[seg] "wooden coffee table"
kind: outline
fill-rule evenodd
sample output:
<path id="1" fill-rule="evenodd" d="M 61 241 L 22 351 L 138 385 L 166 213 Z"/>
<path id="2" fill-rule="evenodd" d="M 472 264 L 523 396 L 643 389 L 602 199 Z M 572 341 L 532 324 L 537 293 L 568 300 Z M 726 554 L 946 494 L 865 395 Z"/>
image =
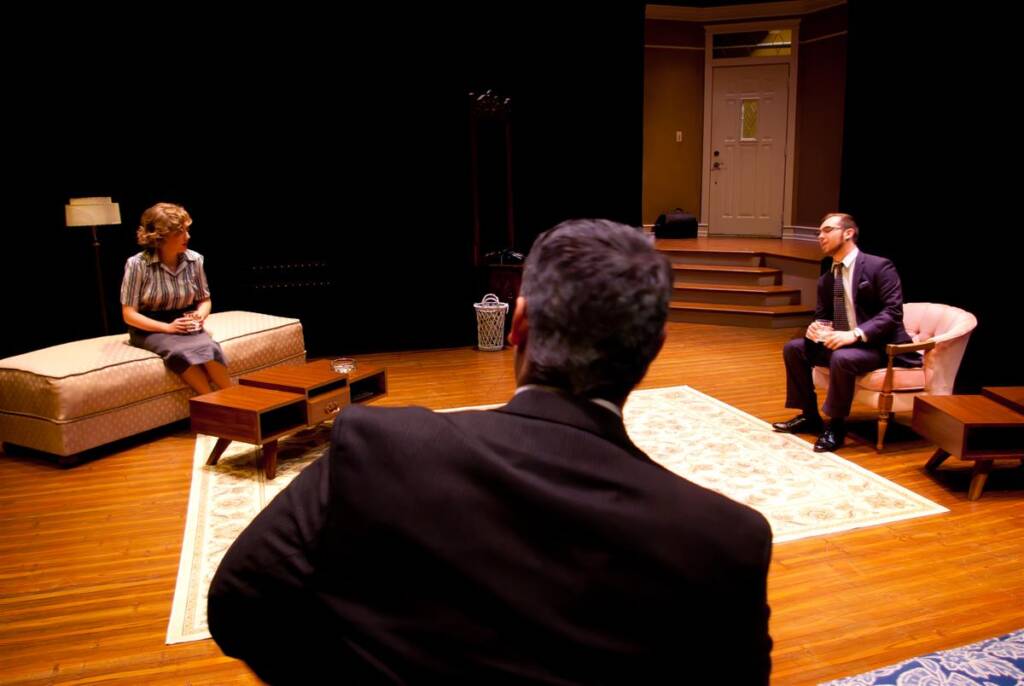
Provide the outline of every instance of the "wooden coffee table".
<path id="1" fill-rule="evenodd" d="M 926 470 L 933 471 L 951 455 L 975 462 L 968 494 L 968 500 L 978 500 L 995 459 L 1012 459 L 1024 456 L 1024 415 L 988 397 L 981 395 L 952 395 L 948 396 L 919 396 L 915 397 L 912 429 L 935 444 L 938 448 L 926 465 Z"/>
<path id="2" fill-rule="evenodd" d="M 331 418 L 350 402 L 349 378 L 332 370 L 327 361 L 315 361 L 299 366 L 279 366 L 243 376 L 238 380 L 241 386 L 265 388 L 301 395 L 304 401 L 306 424 L 312 426 Z"/>
<path id="3" fill-rule="evenodd" d="M 351 403 L 363 403 L 380 399 L 387 394 L 387 369 L 380 367 L 359 367 L 346 374 L 340 374 L 331 370 L 330 361 L 325 359 L 309 362 L 300 366 L 281 366 L 246 375 L 239 379 L 239 385 L 259 387 L 301 394 L 307 402 L 307 419 L 310 426 L 331 418 L 340 411 L 342 407 Z"/>
<path id="4" fill-rule="evenodd" d="M 299 365 L 276 367 L 240 377 L 238 385 L 192 398 L 190 402 L 192 431 L 218 437 L 207 461 L 207 465 L 215 465 L 232 440 L 236 440 L 261 446 L 264 472 L 268 479 L 273 479 L 276 474 L 278 440 L 287 435 L 331 419 L 345 406 L 353 402 L 364 403 L 380 399 L 387 394 L 387 369 L 374 367 L 358 368 L 346 375 L 333 372 L 327 359 Z"/>
<path id="5" fill-rule="evenodd" d="M 232 440 L 236 440 L 262 446 L 263 465 L 267 479 L 273 479 L 276 474 L 276 458 L 279 439 L 306 426 L 306 404 L 303 396 L 294 393 L 238 385 L 189 399 L 192 431 L 219 437 L 207 461 L 207 465 L 215 465 Z"/>

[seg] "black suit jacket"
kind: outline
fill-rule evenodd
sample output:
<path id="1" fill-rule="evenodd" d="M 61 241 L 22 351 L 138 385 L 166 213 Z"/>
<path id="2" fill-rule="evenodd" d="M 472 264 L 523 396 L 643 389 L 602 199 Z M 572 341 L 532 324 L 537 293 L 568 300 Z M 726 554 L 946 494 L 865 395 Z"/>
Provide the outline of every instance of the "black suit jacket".
<path id="1" fill-rule="evenodd" d="M 734 684 L 767 684 L 770 669 L 766 578 L 771 552 L 771 532 L 765 519 L 755 511 L 676 476 L 652 461 L 631 443 L 618 416 L 591 402 L 541 390 L 526 390 L 499 410 L 436 413 L 420 408 L 347 407 L 335 421 L 329 453 L 309 467 L 258 516 L 226 553 L 210 588 L 209 630 L 226 654 L 241 658 L 270 683 L 459 683 L 492 684 L 709 683 L 719 676 Z"/>
<path id="2" fill-rule="evenodd" d="M 866 346 L 884 349 L 886 344 L 912 342 L 903 325 L 903 298 L 900 278 L 892 262 L 888 259 L 859 251 L 854 263 L 851 281 L 855 291 L 853 296 L 857 325 L 864 333 L 867 339 Z M 834 320 L 833 291 L 835 277 L 828 262 L 828 271 L 819 278 L 815 318 Z"/>

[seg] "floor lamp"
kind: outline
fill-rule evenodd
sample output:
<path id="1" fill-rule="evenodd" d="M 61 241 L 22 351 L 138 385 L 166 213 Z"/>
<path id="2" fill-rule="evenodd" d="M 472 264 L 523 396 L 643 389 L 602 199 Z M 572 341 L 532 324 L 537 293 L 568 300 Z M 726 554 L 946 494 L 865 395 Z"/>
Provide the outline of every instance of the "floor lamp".
<path id="1" fill-rule="evenodd" d="M 111 202 L 111 197 L 70 198 L 69 204 L 65 206 L 66 226 L 71 227 L 90 227 L 92 231 L 93 244 L 95 256 L 95 266 L 98 294 L 100 303 L 104 335 L 109 335 L 109 326 L 103 284 L 100 255 L 100 245 L 96 231 L 96 226 L 107 225 L 116 225 L 121 223 L 119 204 Z"/>

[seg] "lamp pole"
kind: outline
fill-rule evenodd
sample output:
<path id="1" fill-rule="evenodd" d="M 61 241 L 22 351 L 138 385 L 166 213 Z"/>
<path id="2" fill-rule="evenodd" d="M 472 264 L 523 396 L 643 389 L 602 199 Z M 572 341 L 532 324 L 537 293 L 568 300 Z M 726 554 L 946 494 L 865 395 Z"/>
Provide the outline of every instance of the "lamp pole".
<path id="1" fill-rule="evenodd" d="M 97 282 L 97 289 L 100 305 L 103 328 L 104 335 L 109 335 L 109 324 L 108 319 L 107 306 L 104 295 L 102 272 L 100 254 L 100 245 L 96 230 L 96 226 L 91 226 L 95 260 L 95 267 Z"/>

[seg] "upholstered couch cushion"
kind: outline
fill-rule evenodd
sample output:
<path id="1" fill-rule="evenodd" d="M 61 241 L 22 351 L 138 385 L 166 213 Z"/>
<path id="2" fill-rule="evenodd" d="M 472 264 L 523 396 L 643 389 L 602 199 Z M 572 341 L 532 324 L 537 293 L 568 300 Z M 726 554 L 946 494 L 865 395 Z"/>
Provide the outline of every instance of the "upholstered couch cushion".
<path id="1" fill-rule="evenodd" d="M 0 440 L 65 455 L 187 417 L 190 391 L 179 376 L 169 371 L 157 355 L 129 345 L 126 333 L 67 343 L 0 360 Z M 205 324 L 209 334 L 222 345 L 233 377 L 280 364 L 301 363 L 306 358 L 301 323 L 295 319 L 241 311 L 212 313 Z"/>

